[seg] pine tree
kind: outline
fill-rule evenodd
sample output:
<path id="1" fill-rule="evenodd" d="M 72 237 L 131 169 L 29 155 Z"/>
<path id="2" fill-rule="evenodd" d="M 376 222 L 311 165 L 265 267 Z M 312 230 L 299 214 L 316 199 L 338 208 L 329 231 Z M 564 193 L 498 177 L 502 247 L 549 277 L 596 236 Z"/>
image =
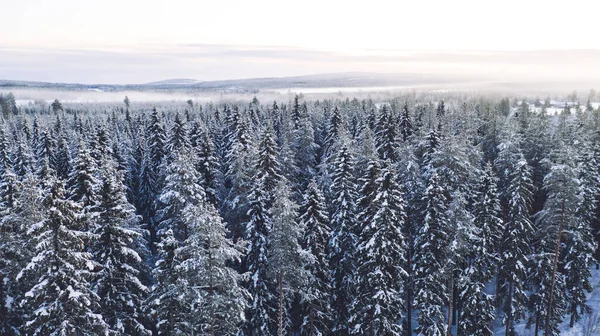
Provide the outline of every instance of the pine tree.
<path id="1" fill-rule="evenodd" d="M 201 184 L 205 191 L 207 200 L 213 204 L 216 208 L 220 203 L 220 193 L 222 178 L 220 171 L 220 163 L 218 159 L 213 140 L 212 140 L 208 130 L 204 129 L 196 146 L 197 158 L 196 168 L 201 178 Z"/>
<path id="2" fill-rule="evenodd" d="M 20 178 L 24 178 L 28 173 L 34 172 L 34 162 L 32 157 L 31 150 L 23 140 L 20 140 L 18 145 L 17 152 L 15 156 L 14 169 L 15 172 Z"/>
<path id="3" fill-rule="evenodd" d="M 402 231 L 406 217 L 404 200 L 397 181 L 395 172 L 389 160 L 379 175 L 374 177 L 375 195 L 372 201 L 360 215 L 361 221 L 364 225 L 358 237 L 356 256 L 356 277 L 357 294 L 352 305 L 353 314 L 350 319 L 350 330 L 352 334 L 361 335 L 402 335 L 402 326 L 397 322 L 401 320 L 404 302 L 401 289 L 401 283 L 407 274 L 404 268 L 406 264 L 406 253 L 405 238 Z"/>
<path id="4" fill-rule="evenodd" d="M 331 310 L 330 306 L 331 280 L 329 272 L 329 261 L 327 256 L 329 237 L 329 220 L 325 204 L 325 200 L 314 179 L 309 184 L 306 191 L 301 209 L 300 226 L 305 228 L 302 247 L 308 251 L 309 255 L 304 267 L 308 275 L 308 281 L 302 303 L 302 312 L 303 318 L 301 333 L 309 336 L 328 335 L 331 329 Z"/>
<path id="5" fill-rule="evenodd" d="M 177 113 L 172 128 L 171 126 L 169 139 L 166 145 L 167 152 L 171 158 L 174 158 L 178 151 L 187 149 L 191 146 L 187 135 L 187 128 L 185 123 L 180 117 L 179 113 Z"/>
<path id="6" fill-rule="evenodd" d="M 101 166 L 104 160 L 113 155 L 112 150 L 111 144 L 110 137 L 107 131 L 103 125 L 99 125 L 96 129 L 90 142 L 90 154 L 96 162 L 96 166 Z"/>
<path id="7" fill-rule="evenodd" d="M 533 225 L 529 217 L 531 207 L 533 184 L 531 177 L 531 170 L 519 148 L 513 142 L 506 142 L 500 145 L 500 150 L 495 163 L 496 168 L 500 173 L 500 184 L 504 186 L 501 191 L 501 197 L 505 210 L 505 228 L 501 242 L 497 300 L 504 313 L 503 323 L 506 327 L 505 334 L 509 336 L 516 336 L 515 325 L 524 319 L 528 300 L 525 286 L 528 275 L 527 267 L 530 262 L 531 242 L 533 231 Z"/>
<path id="8" fill-rule="evenodd" d="M 16 270 L 22 268 L 27 256 L 27 250 L 25 246 L 23 231 L 24 228 L 12 219 L 13 215 L 20 207 L 19 196 L 19 191 L 22 187 L 17 178 L 7 166 L 0 176 L 0 214 L 1 218 L 0 223 L 0 333 L 7 335 L 17 334 L 17 328 L 19 321 L 19 315 L 14 303 L 18 292 L 18 284 L 13 283 Z"/>
<path id="9" fill-rule="evenodd" d="M 92 208 L 96 203 L 96 194 L 98 183 L 96 176 L 97 167 L 95 165 L 95 161 L 91 156 L 89 151 L 85 143 L 81 142 L 79 146 L 78 152 L 73 164 L 73 166 L 66 184 L 68 199 L 72 201 L 80 204 L 85 215 L 90 219 L 93 217 Z M 91 223 L 89 220 L 84 221 L 86 226 Z M 88 231 L 90 227 L 84 227 L 84 231 Z"/>
<path id="10" fill-rule="evenodd" d="M 271 228 L 271 220 L 266 208 L 267 197 L 261 180 L 256 180 L 255 186 L 249 198 L 251 202 L 249 211 L 250 219 L 246 226 L 246 239 L 249 243 L 246 255 L 245 263 L 249 276 L 248 290 L 251 296 L 250 307 L 248 311 L 249 318 L 244 329 L 246 334 L 252 336 L 271 335 L 277 329 L 274 327 L 276 320 L 276 300 L 271 290 L 270 278 L 268 275 L 268 269 L 269 265 L 268 254 L 270 247 L 270 243 L 269 232 Z"/>
<path id="11" fill-rule="evenodd" d="M 184 220 L 191 229 L 192 234 L 176 252 L 181 261 L 179 265 L 179 273 L 187 277 L 189 285 L 194 291 L 192 316 L 194 334 L 207 335 L 235 335 L 240 325 L 244 320 L 244 312 L 247 307 L 248 292 L 240 285 L 241 275 L 228 264 L 241 261 L 243 245 L 241 241 L 235 244 L 227 236 L 227 230 L 218 213 L 211 203 L 202 203 L 198 205 L 191 204 L 183 209 Z"/>
<path id="12" fill-rule="evenodd" d="M 101 312 L 110 329 L 111 334 L 119 335 L 124 334 L 151 335 L 150 331 L 145 328 L 142 323 L 143 317 L 141 310 L 142 303 L 148 290 L 139 280 L 136 265 L 142 261 L 138 253 L 132 247 L 135 241 L 143 238 L 138 228 L 133 206 L 127 202 L 123 185 L 113 163 L 105 160 L 101 176 L 102 180 L 98 194 L 98 202 L 94 210 L 98 213 L 96 234 L 98 238 L 92 248 L 95 261 L 102 267 L 96 276 L 94 288 L 100 298 Z"/>
<path id="13" fill-rule="evenodd" d="M 0 127 L 0 169 L 12 168 L 12 161 L 10 155 L 10 144 L 7 138 L 3 127 Z"/>
<path id="14" fill-rule="evenodd" d="M 90 270 L 96 265 L 91 259 L 91 255 L 83 250 L 85 239 L 89 238 L 89 233 L 80 231 L 77 215 L 80 210 L 77 204 L 64 198 L 63 183 L 54 179 L 51 190 L 44 201 L 46 215 L 42 221 L 31 226 L 28 231 L 36 241 L 36 255 L 30 262 L 17 276 L 17 281 L 25 276 L 37 278 L 37 283 L 25 294 L 22 303 L 26 310 L 26 322 L 22 331 L 31 335 L 77 335 L 81 334 L 104 335 L 108 327 L 98 312 L 99 297 L 91 291 L 88 278 Z"/>
<path id="15" fill-rule="evenodd" d="M 69 176 L 71 169 L 71 162 L 72 162 L 70 149 L 66 137 L 61 137 L 58 142 L 58 145 L 56 151 L 56 171 L 59 178 L 66 180 Z"/>
<path id="16" fill-rule="evenodd" d="M 255 171 L 254 180 L 260 182 L 264 192 L 266 193 L 266 206 L 270 207 L 274 200 L 274 195 L 278 181 L 282 178 L 280 165 L 277 159 L 277 145 L 271 127 L 268 125 L 262 135 L 258 150 L 257 157 L 254 169 Z"/>
<path id="17" fill-rule="evenodd" d="M 184 241 L 189 237 L 191 232 L 183 218 L 183 209 L 189 205 L 197 205 L 203 202 L 205 195 L 204 190 L 199 183 L 199 177 L 193 164 L 194 160 L 193 154 L 190 151 L 182 150 L 167 167 L 165 171 L 166 176 L 165 180 L 165 184 L 159 197 L 162 207 L 158 213 L 159 222 L 159 233 L 171 229 L 177 239 Z"/>
<path id="18" fill-rule="evenodd" d="M 285 330 L 290 328 L 289 313 L 285 309 L 291 296 L 289 293 L 293 294 L 298 292 L 300 288 L 304 286 L 306 275 L 302 267 L 306 262 L 306 253 L 300 245 L 303 228 L 298 225 L 298 206 L 291 198 L 291 190 L 286 179 L 282 178 L 276 185 L 273 204 L 269 211 L 272 225 L 269 235 L 269 273 L 277 281 L 279 304 L 278 335 L 288 334 Z M 284 314 L 286 318 L 284 323 Z"/>
<path id="19" fill-rule="evenodd" d="M 412 123 L 410 118 L 410 114 L 407 103 L 405 103 L 402 114 L 400 116 L 399 124 L 400 132 L 401 136 L 402 134 L 402 140 L 405 142 L 412 136 L 413 132 L 413 128 Z"/>
<path id="20" fill-rule="evenodd" d="M 297 175 L 297 180 L 300 181 L 300 186 L 301 190 L 305 188 L 311 177 L 315 175 L 317 162 L 317 153 L 320 147 L 315 141 L 313 125 L 308 116 L 303 114 L 299 122 L 298 128 L 294 132 L 294 136 L 295 140 L 293 145 L 295 154 L 294 157 L 296 166 L 298 170 Z"/>
<path id="21" fill-rule="evenodd" d="M 36 149 L 37 163 L 37 167 L 38 171 L 42 170 L 46 162 L 49 167 L 55 170 L 56 166 L 56 150 L 57 144 L 55 139 L 52 134 L 47 131 L 48 130 L 44 130 L 40 133 L 38 143 Z"/>
<path id="22" fill-rule="evenodd" d="M 355 264 L 354 260 L 357 237 L 356 236 L 356 188 L 352 171 L 354 159 L 346 143 L 342 143 L 334 164 L 335 168 L 332 190 L 334 196 L 332 207 L 335 211 L 332 215 L 330 224 L 332 232 L 330 238 L 329 246 L 332 286 L 332 300 L 333 318 L 332 335 L 347 335 L 350 330 L 348 323 L 349 317 L 349 308 L 354 296 L 354 278 Z"/>
<path id="23" fill-rule="evenodd" d="M 449 266 L 450 258 L 448 251 L 450 242 L 449 229 L 449 222 L 446 212 L 447 208 L 445 191 L 439 183 L 439 176 L 434 172 L 429 179 L 424 199 L 426 206 L 424 223 L 419 232 L 416 243 L 417 249 L 414 262 L 416 296 L 415 297 L 416 307 L 420 310 L 418 318 L 418 335 L 429 336 L 442 335 L 446 334 L 445 319 L 445 307 L 449 300 L 448 293 Z"/>
<path id="24" fill-rule="evenodd" d="M 382 160 L 391 160 L 392 162 L 396 162 L 398 158 L 396 151 L 398 147 L 396 129 L 395 121 L 390 110 L 389 112 L 386 104 L 381 109 L 376 127 L 376 141 L 377 149 Z"/>
<path id="25" fill-rule="evenodd" d="M 536 270 L 533 276 L 534 284 L 536 290 L 533 295 L 535 314 L 530 318 L 535 318 L 536 327 L 544 330 L 546 335 L 559 335 L 558 325 L 566 311 L 568 303 L 565 291 L 566 287 L 566 279 L 572 275 L 561 255 L 566 252 L 569 256 L 569 250 L 574 246 L 566 243 L 566 249 L 560 249 L 561 244 L 565 244 L 565 232 L 576 231 L 578 224 L 578 219 L 576 215 L 577 208 L 581 201 L 581 187 L 574 168 L 564 161 L 571 156 L 567 153 L 559 153 L 561 162 L 557 162 L 551 167 L 550 172 L 544 179 L 544 187 L 548 194 L 544 209 L 536 215 L 536 225 L 540 233 L 541 239 L 538 245 Z M 581 276 L 581 280 L 586 281 L 585 276 Z M 565 269 L 564 274 L 558 267 Z M 585 286 L 585 282 L 579 283 Z M 582 303 L 576 302 L 577 306 Z M 574 290 L 584 290 L 584 288 Z"/>
<path id="26" fill-rule="evenodd" d="M 181 261 L 178 257 L 177 253 L 180 243 L 174 236 L 172 230 L 169 229 L 161 234 L 161 240 L 157 245 L 159 258 L 155 265 L 153 272 L 154 278 L 156 282 L 153 287 L 147 302 L 147 309 L 149 314 L 154 319 L 157 335 L 174 335 L 191 334 L 192 327 L 189 320 L 190 315 L 193 311 L 189 298 L 194 297 L 188 284 L 186 277 L 182 276 L 179 266 Z"/>
<path id="27" fill-rule="evenodd" d="M 245 229 L 242 223 L 248 222 L 248 202 L 247 198 L 252 186 L 252 178 L 254 174 L 252 170 L 255 151 L 249 138 L 247 126 L 246 122 L 235 108 L 233 113 L 228 119 L 227 134 L 224 140 L 225 144 L 223 149 L 224 161 L 224 191 L 225 193 L 223 206 L 225 219 L 230 226 L 229 228 L 235 241 L 244 236 Z"/>
<path id="28" fill-rule="evenodd" d="M 494 335 L 490 327 L 494 319 L 494 298 L 485 292 L 485 287 L 492 279 L 495 274 L 496 265 L 499 259 L 498 251 L 504 227 L 501 217 L 501 210 L 496 185 L 496 179 L 490 163 L 488 163 L 477 187 L 477 199 L 474 205 L 474 216 L 475 232 L 469 238 L 472 249 L 469 254 L 469 264 L 459 280 L 461 291 L 460 295 L 462 303 L 461 329 L 469 334 L 484 335 Z"/>

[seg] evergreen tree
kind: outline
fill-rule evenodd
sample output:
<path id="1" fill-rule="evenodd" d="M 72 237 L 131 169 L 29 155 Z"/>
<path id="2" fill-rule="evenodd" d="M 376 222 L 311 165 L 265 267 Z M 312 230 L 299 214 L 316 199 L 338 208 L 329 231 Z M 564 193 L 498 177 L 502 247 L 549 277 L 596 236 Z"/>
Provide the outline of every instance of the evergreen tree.
<path id="1" fill-rule="evenodd" d="M 58 146 L 56 150 L 56 170 L 58 177 L 64 180 L 68 178 L 71 171 L 71 162 L 72 162 L 70 149 L 65 137 L 61 137 L 58 142 Z"/>
<path id="2" fill-rule="evenodd" d="M 413 128 L 412 123 L 410 118 L 410 114 L 407 103 L 405 103 L 402 114 L 400 116 L 399 124 L 400 132 L 401 136 L 402 134 L 402 140 L 405 142 L 412 136 L 413 132 Z"/>
<path id="3" fill-rule="evenodd" d="M 243 246 L 242 241 L 235 244 L 227 236 L 227 230 L 218 213 L 212 204 L 208 203 L 186 205 L 183 211 L 184 220 L 191 229 L 191 235 L 176 252 L 181 261 L 178 266 L 180 275 L 184 275 L 192 289 L 192 308 L 193 334 L 208 335 L 235 335 L 241 323 L 245 321 L 244 312 L 247 307 L 248 292 L 240 286 L 241 275 L 230 266 L 230 262 L 240 262 Z"/>
<path id="4" fill-rule="evenodd" d="M 191 146 L 187 135 L 187 128 L 185 123 L 180 117 L 179 113 L 177 113 L 173 124 L 170 130 L 170 136 L 165 148 L 170 157 L 174 158 L 178 151 L 187 149 Z"/>
<path id="5" fill-rule="evenodd" d="M 429 179 L 424 199 L 426 206 L 424 223 L 419 232 L 416 243 L 417 249 L 414 262 L 416 296 L 415 297 L 416 307 L 420 310 L 418 318 L 418 335 L 429 336 L 443 335 L 447 333 L 445 326 L 445 306 L 449 300 L 448 293 L 449 268 L 450 258 L 448 251 L 450 242 L 449 229 L 449 222 L 446 212 L 447 208 L 445 190 L 440 185 L 438 173 L 433 173 Z"/>
<path id="6" fill-rule="evenodd" d="M 275 189 L 273 206 L 269 209 L 269 215 L 272 223 L 269 235 L 269 273 L 277 281 L 279 305 L 278 335 L 288 334 L 284 331 L 290 328 L 289 314 L 285 308 L 289 305 L 288 301 L 292 296 L 286 293 L 296 294 L 305 283 L 306 277 L 303 266 L 306 262 L 306 253 L 300 245 L 303 228 L 298 225 L 298 206 L 291 198 L 291 190 L 286 179 L 282 178 L 278 183 Z"/>
<path id="7" fill-rule="evenodd" d="M 490 163 L 488 163 L 477 187 L 477 199 L 474 205 L 474 213 L 475 235 L 469 236 L 472 249 L 469 254 L 469 264 L 459 280 L 461 291 L 460 295 L 462 302 L 461 330 L 473 335 L 494 335 L 491 326 L 494 319 L 494 298 L 485 292 L 485 287 L 493 278 L 498 260 L 498 251 L 504 227 L 501 217 L 501 210 L 496 185 L 496 179 Z"/>
<path id="8" fill-rule="evenodd" d="M 26 310 L 26 322 L 22 331 L 31 335 L 104 335 L 107 331 L 108 326 L 98 312 L 100 297 L 90 289 L 89 278 L 90 268 L 96 265 L 91 259 L 91 255 L 83 250 L 84 240 L 89 238 L 89 233 L 80 231 L 77 215 L 80 210 L 77 204 L 64 198 L 63 183 L 55 180 L 44 202 L 46 213 L 44 220 L 31 226 L 28 231 L 36 241 L 36 255 L 30 262 L 17 276 L 17 281 L 25 276 L 37 278 L 37 283 L 25 294 L 22 303 Z"/>
<path id="9" fill-rule="evenodd" d="M 350 330 L 352 334 L 363 335 L 402 335 L 402 327 L 398 322 L 402 319 L 403 298 L 401 288 L 402 281 L 407 275 L 403 268 L 406 263 L 405 237 L 402 231 L 406 219 L 405 203 L 396 180 L 396 174 L 389 161 L 379 176 L 375 176 L 375 197 L 360 216 L 364 225 L 358 237 L 356 256 L 356 278 L 357 294 L 352 305 L 353 314 L 350 319 Z"/>
<path id="10" fill-rule="evenodd" d="M 207 200 L 216 207 L 220 204 L 220 193 L 222 178 L 220 171 L 220 163 L 216 155 L 217 155 L 213 141 L 207 129 L 204 129 L 196 147 L 197 157 L 197 162 L 196 164 L 197 170 L 201 178 L 201 184 L 205 191 Z"/>
<path id="11" fill-rule="evenodd" d="M 48 130 L 43 130 L 40 134 L 36 150 L 37 162 L 37 167 L 38 171 L 42 170 L 45 164 L 47 164 L 49 168 L 55 169 L 56 165 L 56 150 L 57 144 L 55 139 L 52 134 L 47 131 Z"/>
<path id="12" fill-rule="evenodd" d="M 191 232 L 183 218 L 183 209 L 187 206 L 200 204 L 204 201 L 205 195 L 204 190 L 199 183 L 199 177 L 193 165 L 194 159 L 193 155 L 188 151 L 184 150 L 177 155 L 171 163 L 167 166 L 166 171 L 165 185 L 159 198 L 162 206 L 157 216 L 160 220 L 159 227 L 159 233 L 171 229 L 177 239 L 184 241 L 189 237 Z"/>
<path id="13" fill-rule="evenodd" d="M 181 261 L 178 257 L 177 253 L 180 243 L 174 236 L 172 230 L 169 229 L 161 234 L 161 240 L 157 245 L 159 258 L 155 265 L 153 272 L 154 278 L 156 282 L 153 287 L 147 302 L 147 308 L 155 323 L 156 331 L 158 335 L 174 335 L 191 334 L 192 327 L 188 317 L 193 312 L 189 298 L 194 296 L 191 292 L 187 280 L 180 272 L 179 266 Z"/>
<path id="14" fill-rule="evenodd" d="M 98 183 L 96 176 L 97 167 L 95 165 L 95 160 L 91 157 L 90 153 L 85 144 L 81 142 L 68 180 L 66 184 L 68 199 L 81 205 L 85 216 L 93 217 L 92 208 L 96 203 L 96 194 Z M 86 219 L 85 224 L 84 231 L 89 231 L 89 227 L 90 221 Z"/>
<path id="15" fill-rule="evenodd" d="M 570 156 L 568 152 L 559 154 L 561 160 L 552 166 L 549 173 L 544 179 L 544 187 L 548 194 L 547 200 L 542 211 L 536 214 L 536 224 L 541 237 L 538 247 L 535 269 L 533 276 L 535 290 L 532 296 L 535 312 L 530 319 L 535 318 L 536 329 L 543 329 L 547 335 L 559 335 L 558 326 L 568 306 L 568 300 L 565 292 L 567 279 L 573 275 L 569 269 L 570 268 L 561 257 L 566 252 L 568 257 L 572 245 L 567 243 L 564 249 L 559 248 L 567 241 L 564 236 L 567 231 L 575 232 L 578 225 L 577 208 L 581 201 L 581 186 L 576 174 L 576 170 L 567 163 L 563 163 Z M 580 274 L 578 280 L 582 287 L 570 289 L 576 291 L 580 290 L 584 291 L 586 287 L 586 275 Z M 580 305 L 585 305 L 578 296 L 575 300 L 575 310 Z M 576 314 L 576 310 L 570 312 Z M 579 268 L 576 272 L 582 271 Z M 564 273 L 560 271 L 564 268 Z"/>
<path id="16" fill-rule="evenodd" d="M 307 284 L 302 303 L 302 313 L 303 317 L 302 328 L 302 334 L 311 336 L 326 335 L 331 331 L 331 310 L 330 306 L 331 280 L 329 272 L 329 261 L 327 256 L 329 237 L 329 220 L 325 204 L 325 200 L 314 179 L 309 184 L 304 197 L 304 202 L 301 207 L 300 226 L 305 228 L 302 247 L 308 251 L 309 255 L 304 267 L 308 276 Z"/>
<path id="17" fill-rule="evenodd" d="M 251 201 L 249 213 L 250 219 L 246 226 L 246 239 L 249 243 L 246 255 L 245 263 L 249 274 L 248 290 L 252 298 L 248 312 L 248 320 L 244 329 L 246 334 L 252 336 L 271 335 L 277 329 L 274 327 L 276 320 L 276 300 L 271 290 L 271 284 L 268 272 L 269 263 L 268 256 L 268 252 L 270 248 L 270 243 L 269 232 L 271 228 L 271 221 L 266 207 L 267 197 L 262 184 L 262 180 L 256 180 L 255 186 L 249 198 Z"/>
<path id="18" fill-rule="evenodd" d="M 382 160 L 391 160 L 392 162 L 396 162 L 398 158 L 396 151 L 398 147 L 396 129 L 395 121 L 390 110 L 389 112 L 386 104 L 381 109 L 376 127 L 376 141 L 377 149 Z"/>
<path id="19" fill-rule="evenodd" d="M 495 163 L 496 168 L 500 173 L 500 182 L 503 187 L 501 194 L 501 199 L 504 205 L 505 221 L 505 227 L 501 242 L 499 268 L 497 302 L 504 312 L 503 323 L 506 327 L 505 334 L 509 336 L 516 336 L 515 325 L 525 318 L 525 313 L 528 299 L 525 286 L 528 275 L 527 267 L 530 262 L 531 242 L 533 231 L 533 225 L 529 217 L 531 207 L 533 184 L 531 177 L 531 170 L 519 148 L 513 142 L 506 142 L 500 145 L 498 157 Z"/>
<path id="20" fill-rule="evenodd" d="M 332 302 L 333 318 L 332 335 L 347 335 L 351 331 L 348 323 L 350 315 L 349 309 L 354 293 L 355 250 L 357 241 L 356 232 L 356 187 L 354 183 L 354 176 L 352 170 L 354 159 L 346 143 L 342 143 L 334 164 L 335 168 L 332 188 L 334 213 L 332 214 L 330 226 L 332 230 L 329 245 L 332 286 Z"/>
<path id="21" fill-rule="evenodd" d="M 101 176 L 102 180 L 98 194 L 98 203 L 94 210 L 98 213 L 96 234 L 98 238 L 92 248 L 95 261 L 99 263 L 101 267 L 94 284 L 95 291 L 100 298 L 101 312 L 110 329 L 111 334 L 151 335 L 150 331 L 145 328 L 142 323 L 143 317 L 141 310 L 141 305 L 148 290 L 140 281 L 138 277 L 139 273 L 135 266 L 142 261 L 138 253 L 132 248 L 134 241 L 143 238 L 138 228 L 133 206 L 127 202 L 123 185 L 113 163 L 105 160 Z"/>

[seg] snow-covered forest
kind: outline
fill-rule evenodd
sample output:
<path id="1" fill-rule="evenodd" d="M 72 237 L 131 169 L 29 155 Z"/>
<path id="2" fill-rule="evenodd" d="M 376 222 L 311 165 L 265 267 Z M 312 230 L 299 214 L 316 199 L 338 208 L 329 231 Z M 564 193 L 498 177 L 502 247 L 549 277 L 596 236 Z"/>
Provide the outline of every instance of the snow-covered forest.
<path id="1" fill-rule="evenodd" d="M 586 300 L 598 284 L 591 280 L 597 264 L 600 221 L 600 110 L 586 104 L 569 106 L 555 115 L 520 100 L 473 95 L 434 93 L 402 96 L 383 100 L 334 98 L 308 99 L 301 95 L 277 101 L 184 102 L 144 103 L 124 99 L 123 103 L 26 105 L 16 107 L 14 95 L 2 96 L 0 134 L 0 335 L 318 335 L 557 335 L 579 324 L 582 334 L 599 335 L 600 315 Z"/>

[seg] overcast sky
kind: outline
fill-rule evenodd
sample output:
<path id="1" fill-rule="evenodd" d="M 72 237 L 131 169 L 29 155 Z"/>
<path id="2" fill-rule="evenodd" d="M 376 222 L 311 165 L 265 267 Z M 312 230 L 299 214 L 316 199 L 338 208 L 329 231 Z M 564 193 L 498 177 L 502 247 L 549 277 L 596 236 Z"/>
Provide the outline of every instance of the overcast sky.
<path id="1" fill-rule="evenodd" d="M 393 72 L 413 71 L 437 73 L 485 72 L 505 74 L 505 68 L 514 65 L 512 72 L 532 71 L 537 74 L 552 71 L 570 71 L 572 76 L 590 75 L 589 66 L 599 65 L 597 56 L 600 49 L 600 2 L 585 0 L 557 1 L 517 0 L 491 1 L 459 0 L 383 1 L 379 0 L 359 1 L 306 0 L 302 1 L 268 0 L 239 1 L 147 0 L 112 0 L 92 1 L 70 0 L 20 0 L 3 2 L 0 23 L 0 79 L 8 79 L 95 83 L 140 83 L 171 78 L 192 78 L 204 80 L 312 74 L 326 72 L 357 71 Z M 538 50 L 553 50 L 542 53 Z"/>

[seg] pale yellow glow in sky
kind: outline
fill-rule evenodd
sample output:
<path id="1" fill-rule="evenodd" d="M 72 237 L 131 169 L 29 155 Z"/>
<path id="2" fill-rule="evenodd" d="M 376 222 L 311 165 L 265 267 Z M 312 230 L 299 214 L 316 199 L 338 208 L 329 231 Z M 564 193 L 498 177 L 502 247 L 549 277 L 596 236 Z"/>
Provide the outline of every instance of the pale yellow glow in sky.
<path id="1" fill-rule="evenodd" d="M 257 46 L 289 46 L 341 51 L 370 49 L 451 50 L 600 49 L 600 2 L 592 0 L 547 1 L 529 0 L 506 0 L 498 1 L 476 0 L 363 1 L 353 0 L 342 1 L 314 0 L 295 1 L 275 0 L 200 0 L 95 0 L 8 0 L 2 2 L 0 24 L 0 44 L 4 46 L 85 47 L 131 46 L 149 43 L 156 44 L 199 43 Z"/>

